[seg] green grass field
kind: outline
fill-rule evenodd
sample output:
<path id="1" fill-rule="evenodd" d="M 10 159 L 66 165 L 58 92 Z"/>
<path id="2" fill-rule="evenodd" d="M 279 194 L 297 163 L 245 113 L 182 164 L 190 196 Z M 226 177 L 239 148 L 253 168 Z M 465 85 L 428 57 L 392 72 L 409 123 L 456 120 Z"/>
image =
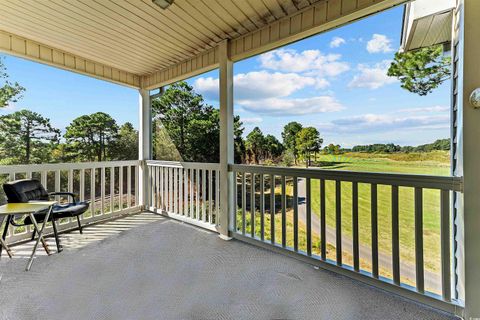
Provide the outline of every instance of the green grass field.
<path id="1" fill-rule="evenodd" d="M 348 153 L 340 156 L 324 155 L 317 158 L 322 169 L 379 172 L 420 174 L 448 176 L 450 171 L 449 156 L 447 152 L 437 151 L 428 153 L 396 154 L 392 155 L 378 154 Z M 438 190 L 424 190 L 423 196 L 424 224 L 424 237 L 425 269 L 434 272 L 438 272 L 440 268 L 440 195 Z M 400 253 L 402 261 L 414 263 L 415 259 L 414 242 L 414 188 L 399 187 Z M 378 212 L 379 250 L 391 255 L 392 238 L 391 233 L 391 187 L 378 185 Z M 370 184 L 359 184 L 359 213 L 360 243 L 367 246 L 371 246 L 370 199 Z M 352 183 L 342 181 L 342 232 L 352 237 Z M 326 199 L 327 225 L 335 228 L 335 186 L 333 181 L 326 181 Z M 318 180 L 313 180 L 312 185 L 312 208 L 314 213 L 319 215 L 320 202 L 319 191 L 320 186 Z"/>
<path id="2" fill-rule="evenodd" d="M 417 154 L 395 154 L 391 155 L 381 154 L 350 153 L 338 156 L 324 155 L 317 157 L 316 167 L 324 169 L 338 170 L 380 172 L 437 175 L 448 176 L 450 171 L 449 164 L 449 156 L 447 152 L 433 152 Z M 425 270 L 439 275 L 440 269 L 440 196 L 439 191 L 425 189 L 423 194 L 424 226 L 424 256 Z M 414 188 L 399 187 L 400 253 L 402 263 L 411 264 L 413 269 L 415 261 L 414 226 Z M 379 251 L 391 256 L 392 239 L 391 220 L 391 186 L 378 185 L 378 229 Z M 359 236 L 360 244 L 366 247 L 371 247 L 371 217 L 370 184 L 359 184 Z M 352 184 L 348 182 L 342 182 L 342 234 L 352 238 Z M 292 180 L 287 177 L 287 197 L 286 246 L 293 247 L 293 208 L 292 203 L 293 189 Z M 326 181 L 326 222 L 329 227 L 335 228 L 335 181 Z M 282 234 L 280 209 L 281 205 L 281 194 L 280 181 L 277 177 L 275 192 L 276 213 L 275 218 L 275 233 L 276 243 L 280 243 Z M 318 180 L 312 179 L 312 213 L 320 217 L 320 184 Z M 266 181 L 265 202 L 267 207 L 265 218 L 265 239 L 270 240 L 270 216 L 268 204 L 270 200 L 268 181 Z M 306 251 L 306 228 L 303 222 L 299 220 L 299 250 Z M 312 241 L 312 250 L 315 255 L 320 255 L 320 245 L 319 230 L 313 230 Z M 354 258 L 348 248 L 343 248 L 343 263 L 352 266 Z M 251 226 L 250 209 L 248 205 L 251 201 L 247 195 L 246 222 L 246 233 L 250 234 Z M 260 227 L 261 216 L 257 206 L 255 217 L 255 233 L 258 238 L 261 234 Z M 335 260 L 335 243 L 328 242 L 327 247 L 327 255 L 329 259 Z M 371 261 L 365 257 L 360 257 L 361 269 L 371 271 Z M 392 278 L 392 271 L 387 267 L 380 265 L 380 275 L 388 278 Z M 257 179 L 256 184 L 256 197 L 255 201 L 258 207 L 260 196 L 259 183 Z M 241 209 L 237 213 L 237 230 L 241 229 Z M 402 282 L 414 285 L 414 279 L 402 277 Z M 251 182 L 247 176 L 247 186 Z M 427 290 L 435 291 L 428 287 Z"/>

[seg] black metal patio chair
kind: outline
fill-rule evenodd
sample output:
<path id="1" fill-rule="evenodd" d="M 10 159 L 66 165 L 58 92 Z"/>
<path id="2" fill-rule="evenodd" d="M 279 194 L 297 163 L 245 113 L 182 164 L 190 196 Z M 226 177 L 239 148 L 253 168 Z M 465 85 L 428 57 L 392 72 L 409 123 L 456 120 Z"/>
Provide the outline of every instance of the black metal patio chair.
<path id="1" fill-rule="evenodd" d="M 39 180 L 31 179 L 23 179 L 4 183 L 3 188 L 9 203 L 23 203 L 31 201 L 48 201 L 53 196 L 67 196 L 72 198 L 72 202 L 54 205 L 49 219 L 52 223 L 53 230 L 58 252 L 62 251 L 62 248 L 60 244 L 56 222 L 60 219 L 72 217 L 76 217 L 79 232 L 83 233 L 80 215 L 87 211 L 89 207 L 88 202 L 77 202 L 74 194 L 69 192 L 54 192 L 48 193 Z M 6 225 L 3 234 L 4 239 L 9 225 L 10 224 L 17 226 L 25 226 L 34 224 L 28 216 L 22 221 L 15 221 L 14 216 L 7 217 Z M 43 222 L 47 213 L 42 213 L 34 215 L 38 223 Z M 36 233 L 34 228 L 32 236 L 32 241 L 35 237 Z"/>

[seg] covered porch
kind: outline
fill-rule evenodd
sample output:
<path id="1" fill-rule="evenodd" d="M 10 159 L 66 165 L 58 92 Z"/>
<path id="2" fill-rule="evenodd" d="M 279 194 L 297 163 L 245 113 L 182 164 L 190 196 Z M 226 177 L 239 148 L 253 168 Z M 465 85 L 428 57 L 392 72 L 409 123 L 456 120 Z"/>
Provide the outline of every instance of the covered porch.
<path id="1" fill-rule="evenodd" d="M 5 179 L 36 178 L 52 190 L 76 192 L 81 200 L 90 201 L 92 209 L 83 217 L 87 235 L 71 233 L 76 221 L 61 221 L 65 253 L 37 258 L 30 273 L 23 272 L 21 259 L 6 260 L 2 255 L 2 314 L 7 318 L 22 314 L 25 318 L 72 316 L 72 310 L 81 318 L 379 318 L 446 319 L 458 316 L 468 318 L 480 317 L 480 232 L 480 179 L 479 115 L 467 99 L 474 88 L 480 87 L 478 66 L 480 5 L 474 0 L 459 0 L 450 17 L 453 21 L 452 39 L 452 175 L 447 177 L 353 172 L 241 165 L 234 162 L 233 63 L 407 2 L 403 0 L 354 0 L 250 1 L 239 9 L 233 2 L 157 1 L 168 7 L 163 10 L 151 1 L 107 1 L 103 4 L 90 0 L 72 5 L 0 1 L 0 48 L 2 52 L 137 89 L 139 93 L 139 158 L 132 161 L 1 166 L 0 173 Z M 168 84 L 219 68 L 220 136 L 220 163 L 152 161 L 152 119 L 151 102 Z M 426 270 L 431 254 L 424 246 L 424 192 L 435 192 L 440 226 L 440 273 L 433 275 Z M 409 233 L 414 240 L 414 264 L 404 265 L 401 254 L 399 213 L 404 204 L 399 201 L 402 190 L 409 190 L 412 196 L 414 224 Z M 378 228 L 378 188 L 388 189 L 391 226 L 387 231 Z M 368 246 L 359 242 L 364 221 L 359 218 L 359 193 L 369 191 Z M 11 228 L 5 236 L 15 249 L 29 246 L 30 230 Z M 320 216 L 313 216 L 311 199 L 314 189 L 319 200 Z M 346 189 L 351 197 L 349 215 L 344 214 L 343 193 Z M 19 304 L 16 298 L 26 294 L 34 304 Z M 336 199 L 333 207 L 325 207 L 326 192 Z M 342 231 L 342 222 L 348 219 L 352 226 L 350 234 Z M 389 233 L 388 253 L 382 251 L 384 233 Z M 335 226 L 326 224 L 328 211 L 335 217 Z"/>
<path id="2" fill-rule="evenodd" d="M 0 297 L 2 318 L 37 319 L 218 319 L 351 319 L 355 318 L 382 319 L 453 319 L 453 316 L 383 291 L 292 258 L 235 240 L 225 241 L 219 238 L 216 233 L 149 212 L 145 212 L 86 227 L 82 236 L 77 232 L 61 234 L 64 252 L 49 257 L 38 256 L 30 273 L 23 272 L 31 242 L 13 248 L 18 253 L 14 261 L 0 260 L 2 291 Z"/>

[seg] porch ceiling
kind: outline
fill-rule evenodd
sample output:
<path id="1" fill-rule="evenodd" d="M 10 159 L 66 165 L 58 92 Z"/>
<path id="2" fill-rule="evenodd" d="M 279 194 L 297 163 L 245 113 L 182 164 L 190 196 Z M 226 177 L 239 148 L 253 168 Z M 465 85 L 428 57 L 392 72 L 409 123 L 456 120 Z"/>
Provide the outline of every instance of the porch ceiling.
<path id="1" fill-rule="evenodd" d="M 167 10 L 163 10 L 149 0 L 58 0 L 42 1 L 0 0 L 0 28 L 41 43 L 57 48 L 63 48 L 72 53 L 136 74 L 146 74 L 166 67 L 177 62 L 190 58 L 203 51 L 212 48 L 220 41 L 237 37 L 247 33 L 311 5 L 320 0 L 272 0 L 264 1 L 244 0 L 240 1 L 228 0 L 176 0 Z"/>
<path id="2" fill-rule="evenodd" d="M 208 0 L 177 0 L 164 11 L 150 0 L 54 0 L 44 1 L 0 0 L 0 50 L 9 53 L 78 72 L 136 87 L 152 87 L 192 73 L 199 73 L 215 67 L 218 62 L 217 44 L 225 39 L 236 40 L 230 49 L 238 60 L 337 26 L 406 1 L 402 0 Z"/>

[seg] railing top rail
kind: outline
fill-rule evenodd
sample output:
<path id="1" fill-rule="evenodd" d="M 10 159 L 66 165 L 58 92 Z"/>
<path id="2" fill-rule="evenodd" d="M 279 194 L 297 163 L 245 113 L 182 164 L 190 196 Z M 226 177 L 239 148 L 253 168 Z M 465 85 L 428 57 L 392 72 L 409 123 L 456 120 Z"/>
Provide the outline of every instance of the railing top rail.
<path id="1" fill-rule="evenodd" d="M 115 161 L 93 162 L 67 163 L 59 163 L 39 164 L 17 165 L 6 165 L 0 166 L 0 174 L 2 174 L 32 172 L 50 171 L 57 170 L 83 169 L 98 168 L 108 167 L 131 166 L 135 166 L 140 165 L 141 161 L 137 160 L 128 160 L 126 161 Z"/>
<path id="2" fill-rule="evenodd" d="M 463 191 L 463 178 L 450 176 L 438 176 L 411 174 L 383 173 L 369 172 L 360 172 L 322 169 L 278 167 L 269 166 L 249 165 L 234 164 L 229 166 L 230 171 L 250 173 L 258 173 L 297 177 L 355 182 L 364 183 L 373 183 L 377 184 L 427 188 L 457 191 Z"/>
<path id="3" fill-rule="evenodd" d="M 151 160 L 147 160 L 146 162 L 148 166 L 154 166 L 169 167 L 174 168 L 195 169 L 218 170 L 220 166 L 219 163 L 210 163 L 190 162 L 168 161 Z"/>

